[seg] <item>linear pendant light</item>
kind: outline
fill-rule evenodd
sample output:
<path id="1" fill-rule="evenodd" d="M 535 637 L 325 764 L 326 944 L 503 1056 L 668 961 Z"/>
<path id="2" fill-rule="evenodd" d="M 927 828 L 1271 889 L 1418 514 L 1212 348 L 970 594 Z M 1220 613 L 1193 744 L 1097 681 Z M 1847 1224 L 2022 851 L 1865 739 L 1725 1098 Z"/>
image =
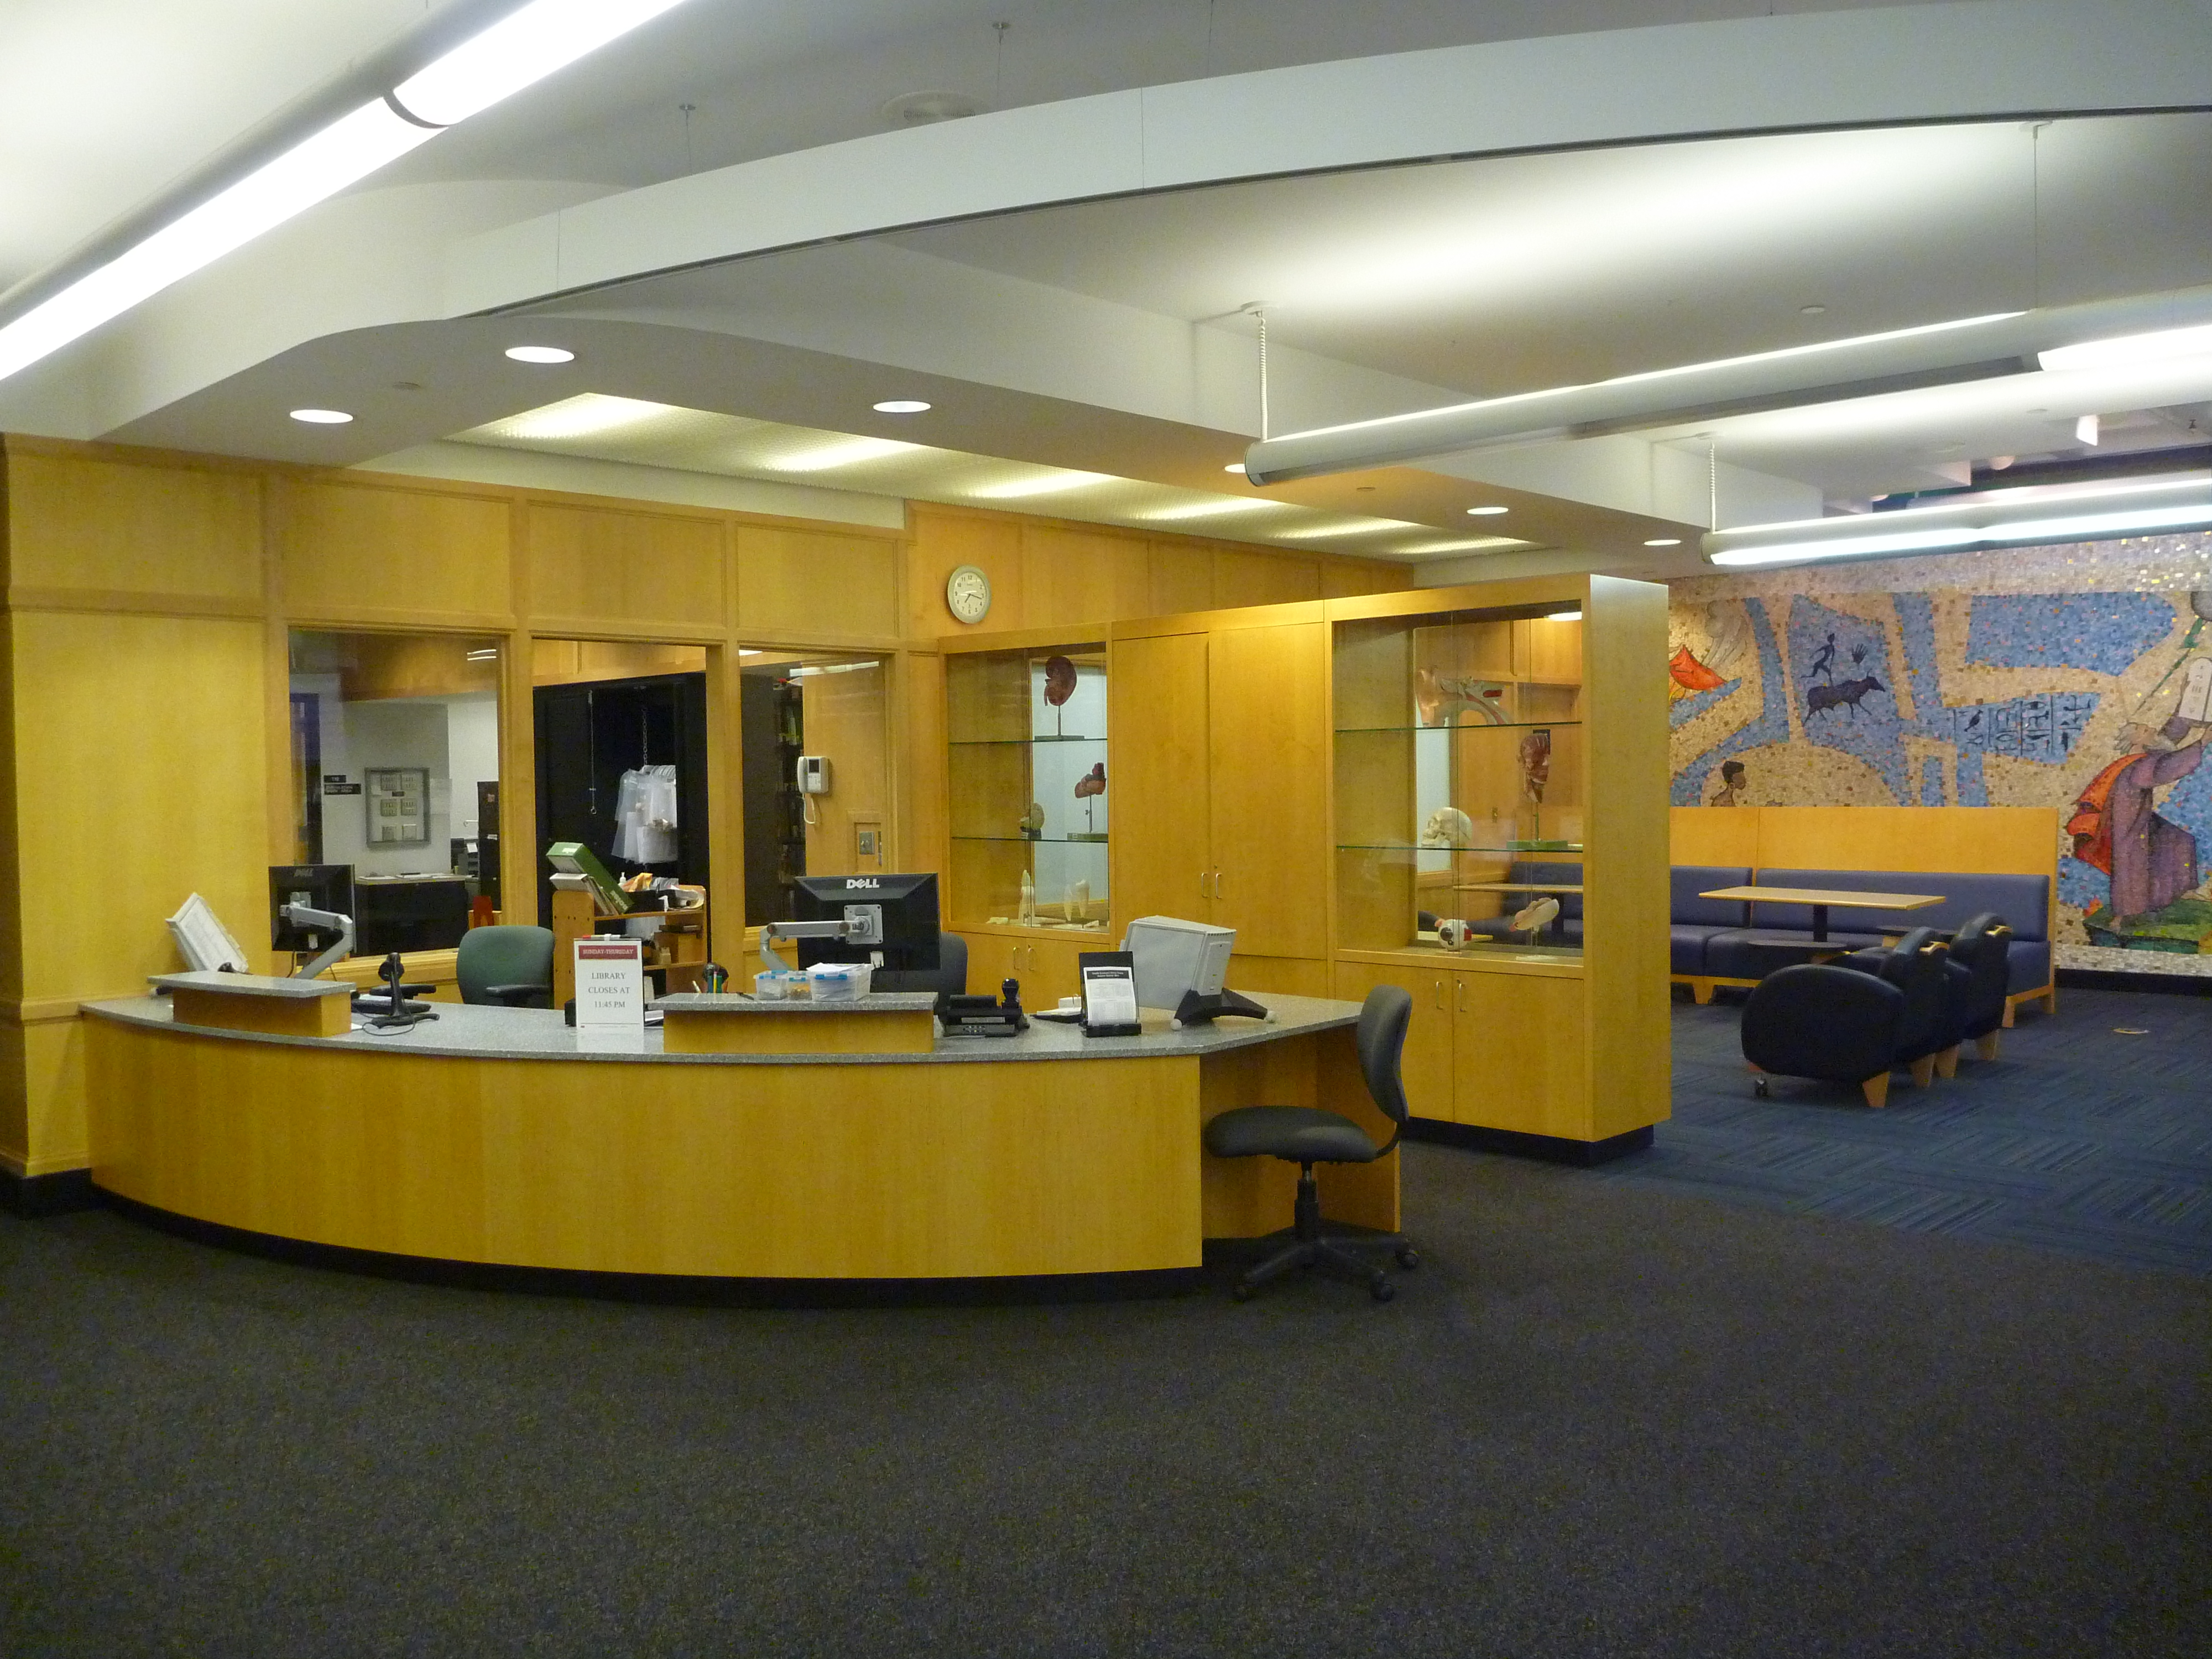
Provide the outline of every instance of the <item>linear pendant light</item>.
<path id="1" fill-rule="evenodd" d="M 266 139 L 247 149 L 252 159 L 232 177 L 195 180 L 182 210 L 147 222 L 142 211 L 118 237 L 113 233 L 0 298 L 0 380 L 22 370 L 181 279 L 374 173 L 441 131 L 556 71 L 676 6 L 684 0 L 532 0 L 454 46 L 439 40 L 452 26 L 445 18 L 388 54 L 390 75 L 343 77 L 336 90 L 346 106 L 332 118 L 326 97 L 309 99 L 301 131 L 278 134 L 273 155 Z M 488 9 L 479 5 L 457 9 L 464 26 Z M 422 41 L 445 46 L 427 64 L 421 62 Z"/>
<path id="2" fill-rule="evenodd" d="M 2197 472 L 2150 480 L 1992 490 L 1973 500 L 1926 507 L 1740 527 L 1708 532 L 1701 540 L 1708 562 L 1727 567 L 1777 566 L 1837 559 L 1860 559 L 2159 533 L 2212 526 L 2212 472 Z"/>

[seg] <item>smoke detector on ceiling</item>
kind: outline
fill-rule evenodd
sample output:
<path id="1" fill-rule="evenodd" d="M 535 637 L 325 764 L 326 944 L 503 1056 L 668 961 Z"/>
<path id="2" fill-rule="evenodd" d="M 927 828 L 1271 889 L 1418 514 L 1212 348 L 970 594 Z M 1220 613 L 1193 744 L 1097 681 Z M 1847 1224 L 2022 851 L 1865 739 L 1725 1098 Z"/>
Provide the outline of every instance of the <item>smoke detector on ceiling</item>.
<path id="1" fill-rule="evenodd" d="M 981 100 L 968 94 L 948 91 L 920 91 L 902 95 L 886 102 L 880 111 L 885 119 L 896 125 L 916 125 L 966 118 L 981 112 L 985 106 Z"/>

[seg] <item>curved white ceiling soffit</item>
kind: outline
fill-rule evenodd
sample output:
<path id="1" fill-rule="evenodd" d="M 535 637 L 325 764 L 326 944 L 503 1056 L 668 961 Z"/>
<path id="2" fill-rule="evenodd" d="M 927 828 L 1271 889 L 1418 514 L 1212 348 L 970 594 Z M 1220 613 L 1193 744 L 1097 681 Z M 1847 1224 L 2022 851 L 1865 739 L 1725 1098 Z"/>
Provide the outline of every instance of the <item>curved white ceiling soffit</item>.
<path id="1" fill-rule="evenodd" d="M 0 428 L 96 437 L 307 342 L 347 330 L 530 308 L 592 310 L 590 294 L 667 272 L 930 224 L 1247 179 L 1518 152 L 1603 147 L 1784 131 L 2212 106 L 2212 12 L 2197 0 L 1975 0 L 1964 3 L 1753 18 L 1455 47 L 1231 76 L 1036 106 L 820 147 L 589 199 L 592 186 L 501 184 L 410 185 L 340 198 L 159 296 L 89 339 L 0 387 Z"/>

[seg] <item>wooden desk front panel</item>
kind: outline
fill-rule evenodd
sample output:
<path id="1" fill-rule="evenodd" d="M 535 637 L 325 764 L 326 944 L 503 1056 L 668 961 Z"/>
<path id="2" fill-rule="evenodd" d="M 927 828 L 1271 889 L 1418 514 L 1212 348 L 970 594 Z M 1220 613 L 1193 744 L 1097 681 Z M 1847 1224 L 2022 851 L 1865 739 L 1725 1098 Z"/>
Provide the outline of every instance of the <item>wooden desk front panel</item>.
<path id="1" fill-rule="evenodd" d="M 1197 1266 L 1202 1237 L 1265 1234 L 1289 1224 L 1293 1170 L 1273 1160 L 1213 1160 L 1198 1143 L 1203 1117 L 1237 1103 L 1324 1103 L 1354 1115 L 1379 1140 L 1389 1127 L 1366 1103 L 1348 1030 L 1296 1037 L 1214 1056 L 975 1064 L 717 1066 L 465 1060 L 270 1044 L 88 1022 L 94 1180 L 118 1194 L 189 1217 L 284 1237 L 428 1258 L 590 1270 L 774 1278 L 915 1278 L 1145 1270 Z M 1397 1158 L 1323 1172 L 1324 1209 L 1332 1218 L 1379 1226 L 1397 1224 Z"/>

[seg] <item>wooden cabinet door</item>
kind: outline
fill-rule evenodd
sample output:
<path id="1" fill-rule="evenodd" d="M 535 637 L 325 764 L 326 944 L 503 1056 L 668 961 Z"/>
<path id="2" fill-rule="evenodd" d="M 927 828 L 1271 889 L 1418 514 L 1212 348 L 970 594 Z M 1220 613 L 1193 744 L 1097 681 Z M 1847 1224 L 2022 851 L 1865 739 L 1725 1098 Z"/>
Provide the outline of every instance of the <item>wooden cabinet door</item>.
<path id="1" fill-rule="evenodd" d="M 1413 1007 L 1401 1063 L 1401 1074 L 1412 1115 L 1442 1121 L 1455 1121 L 1455 1047 L 1454 984 L 1457 976 L 1447 968 L 1419 969 L 1387 967 L 1371 963 L 1340 962 L 1335 968 L 1336 996 L 1346 1000 L 1361 1000 L 1376 985 L 1389 984 L 1406 989 L 1413 998 Z"/>
<path id="2" fill-rule="evenodd" d="M 1022 980 L 1024 1005 L 1031 1010 L 1051 1007 L 1060 998 L 1079 994 L 1080 987 L 1078 958 L 1082 951 L 1112 948 L 1113 941 L 1103 937 L 1084 939 L 1045 939 L 1023 942 L 1019 959 L 1027 969 L 1016 975 Z"/>
<path id="3" fill-rule="evenodd" d="M 1590 1139 L 1586 1042 L 1583 1024 L 1584 982 L 1581 978 L 1462 970 L 1455 975 L 1454 1048 L 1456 1076 L 1455 1119 L 1462 1123 L 1572 1139 Z"/>
<path id="4" fill-rule="evenodd" d="M 963 933 L 969 951 L 966 982 L 969 994 L 998 995 L 1000 981 L 1008 977 L 1023 977 L 1016 969 L 1014 960 L 1014 940 L 1004 935 L 977 933 Z"/>
<path id="5" fill-rule="evenodd" d="M 1192 634 L 1115 641 L 1109 674 L 1113 933 L 1116 938 L 1133 918 L 1154 914 L 1208 921 L 1211 860 L 1208 769 L 1208 641 L 1205 634 Z"/>
<path id="6" fill-rule="evenodd" d="M 1311 623 L 1219 630 L 1211 636 L 1207 676 L 1212 865 L 1216 872 L 1212 921 L 1237 929 L 1237 951 L 1253 957 L 1327 957 L 1328 735 L 1326 726 L 1327 623 Z"/>

